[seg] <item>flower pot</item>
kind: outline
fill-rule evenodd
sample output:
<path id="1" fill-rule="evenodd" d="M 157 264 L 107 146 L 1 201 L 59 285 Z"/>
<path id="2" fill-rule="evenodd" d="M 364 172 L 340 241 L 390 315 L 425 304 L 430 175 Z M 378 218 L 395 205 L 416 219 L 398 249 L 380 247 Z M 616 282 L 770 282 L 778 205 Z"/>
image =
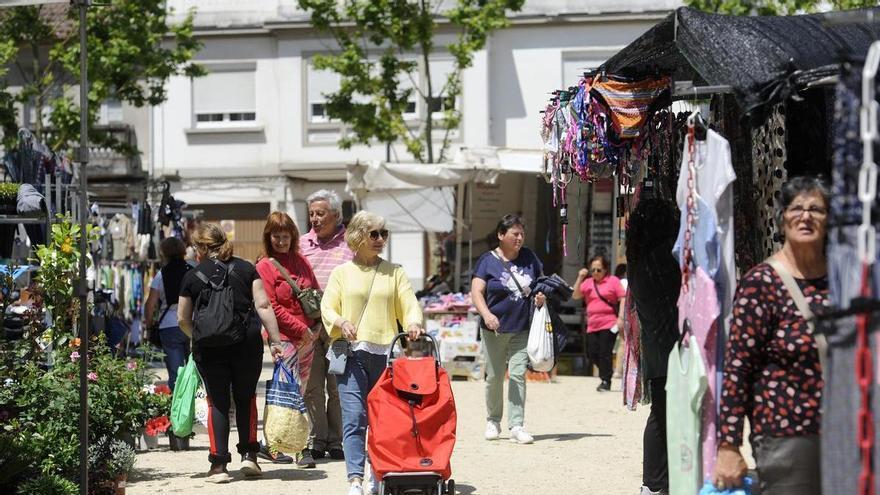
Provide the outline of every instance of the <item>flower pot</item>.
<path id="1" fill-rule="evenodd" d="M 150 435 L 144 434 L 143 436 L 146 449 L 150 450 L 157 449 L 159 445 L 158 435 Z"/>
<path id="2" fill-rule="evenodd" d="M 17 214 L 17 199 L 10 199 L 0 198 L 0 214 L 5 215 L 13 215 Z"/>
<path id="3" fill-rule="evenodd" d="M 179 437 L 169 432 L 168 436 L 169 440 L 170 450 L 173 451 L 188 451 L 189 449 L 190 437 Z"/>
<path id="4" fill-rule="evenodd" d="M 126 484 L 127 480 L 127 473 L 123 473 L 116 478 L 113 483 L 114 495 L 125 495 Z"/>

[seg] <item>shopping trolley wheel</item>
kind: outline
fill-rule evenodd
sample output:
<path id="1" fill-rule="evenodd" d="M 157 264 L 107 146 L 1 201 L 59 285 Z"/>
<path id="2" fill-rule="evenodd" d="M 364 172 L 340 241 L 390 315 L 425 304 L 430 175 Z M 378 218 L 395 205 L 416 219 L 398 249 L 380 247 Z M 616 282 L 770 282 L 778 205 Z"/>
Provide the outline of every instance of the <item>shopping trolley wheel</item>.
<path id="1" fill-rule="evenodd" d="M 455 491 L 455 482 L 453 479 L 449 479 L 446 483 L 446 486 L 444 494 L 447 495 L 454 495 Z"/>

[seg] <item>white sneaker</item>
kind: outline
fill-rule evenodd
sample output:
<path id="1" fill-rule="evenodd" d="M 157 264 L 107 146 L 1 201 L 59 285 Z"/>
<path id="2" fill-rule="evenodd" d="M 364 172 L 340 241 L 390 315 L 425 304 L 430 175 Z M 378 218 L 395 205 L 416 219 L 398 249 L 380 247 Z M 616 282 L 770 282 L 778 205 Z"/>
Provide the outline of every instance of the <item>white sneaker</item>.
<path id="1" fill-rule="evenodd" d="M 643 485 L 641 488 L 640 495 L 668 495 L 668 492 L 663 490 L 659 491 L 653 491 L 651 490 L 647 487 Z"/>
<path id="2" fill-rule="evenodd" d="M 359 484 L 351 484 L 349 490 L 346 495 L 364 495 L 363 489 L 361 485 Z"/>
<path id="3" fill-rule="evenodd" d="M 372 495 L 378 495 L 379 493 L 379 482 L 374 480 L 370 484 L 369 494 Z"/>
<path id="4" fill-rule="evenodd" d="M 510 441 L 521 444 L 531 444 L 534 440 L 532 436 L 521 426 L 514 426 L 510 431 Z"/>
<path id="5" fill-rule="evenodd" d="M 486 427 L 485 433 L 484 435 L 486 440 L 496 440 L 499 438 L 501 429 L 499 423 L 494 421 L 488 421 Z"/>

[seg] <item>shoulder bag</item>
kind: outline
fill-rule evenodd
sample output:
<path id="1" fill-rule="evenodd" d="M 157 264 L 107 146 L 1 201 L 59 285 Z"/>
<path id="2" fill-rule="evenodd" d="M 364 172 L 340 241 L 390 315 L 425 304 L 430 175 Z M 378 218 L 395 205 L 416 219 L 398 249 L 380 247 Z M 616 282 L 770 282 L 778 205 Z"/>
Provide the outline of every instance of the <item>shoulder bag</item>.
<path id="1" fill-rule="evenodd" d="M 346 369 L 347 358 L 351 353 L 351 343 L 343 337 L 332 341 L 328 350 L 326 357 L 329 361 L 327 373 L 335 375 L 342 375 Z M 376 267 L 361 314 L 355 327 L 358 328 L 365 314 L 371 295 L 378 269 L 382 262 L 381 259 Z"/>
<path id="2" fill-rule="evenodd" d="M 513 273 L 509 266 L 509 262 L 506 262 L 493 250 L 489 252 L 499 261 L 508 273 L 513 280 L 518 289 L 522 295 L 524 299 L 528 299 L 529 294 L 525 290 L 521 285 L 516 277 Z M 480 317 L 479 326 L 484 329 L 491 331 L 493 331 L 486 326 L 482 317 Z"/>
<path id="3" fill-rule="evenodd" d="M 320 312 L 321 292 L 312 288 L 302 289 L 292 278 L 285 268 L 275 258 L 268 258 L 285 279 L 291 288 L 295 296 L 299 301 L 305 315 L 313 320 L 320 318 Z"/>
<path id="4" fill-rule="evenodd" d="M 593 280 L 594 290 L 597 295 L 603 302 L 614 310 L 615 316 L 619 316 L 620 306 L 620 300 L 618 300 L 616 304 L 612 303 L 603 296 L 599 290 L 598 285 L 594 278 Z"/>
<path id="5" fill-rule="evenodd" d="M 812 335 L 816 342 L 821 366 L 824 375 L 826 370 L 827 346 L 827 341 L 824 334 L 816 330 L 814 314 L 810 308 L 805 296 L 792 275 L 780 261 L 775 259 L 768 259 L 767 262 L 777 273 L 791 296 L 796 306 L 805 320 Z"/>

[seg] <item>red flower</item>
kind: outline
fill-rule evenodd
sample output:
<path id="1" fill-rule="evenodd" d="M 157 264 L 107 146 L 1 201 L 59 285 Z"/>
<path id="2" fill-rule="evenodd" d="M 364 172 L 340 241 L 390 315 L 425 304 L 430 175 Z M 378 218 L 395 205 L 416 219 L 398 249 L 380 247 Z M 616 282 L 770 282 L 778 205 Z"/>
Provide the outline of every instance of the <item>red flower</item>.
<path id="1" fill-rule="evenodd" d="M 169 386 L 164 384 L 159 384 L 161 385 L 156 385 L 155 389 L 155 393 L 158 394 L 169 395 L 173 394 Z"/>
<path id="2" fill-rule="evenodd" d="M 166 416 L 159 416 L 161 417 L 152 418 L 146 422 L 145 427 L 145 435 L 150 436 L 155 436 L 161 433 L 166 432 L 171 425 L 170 419 Z"/>

